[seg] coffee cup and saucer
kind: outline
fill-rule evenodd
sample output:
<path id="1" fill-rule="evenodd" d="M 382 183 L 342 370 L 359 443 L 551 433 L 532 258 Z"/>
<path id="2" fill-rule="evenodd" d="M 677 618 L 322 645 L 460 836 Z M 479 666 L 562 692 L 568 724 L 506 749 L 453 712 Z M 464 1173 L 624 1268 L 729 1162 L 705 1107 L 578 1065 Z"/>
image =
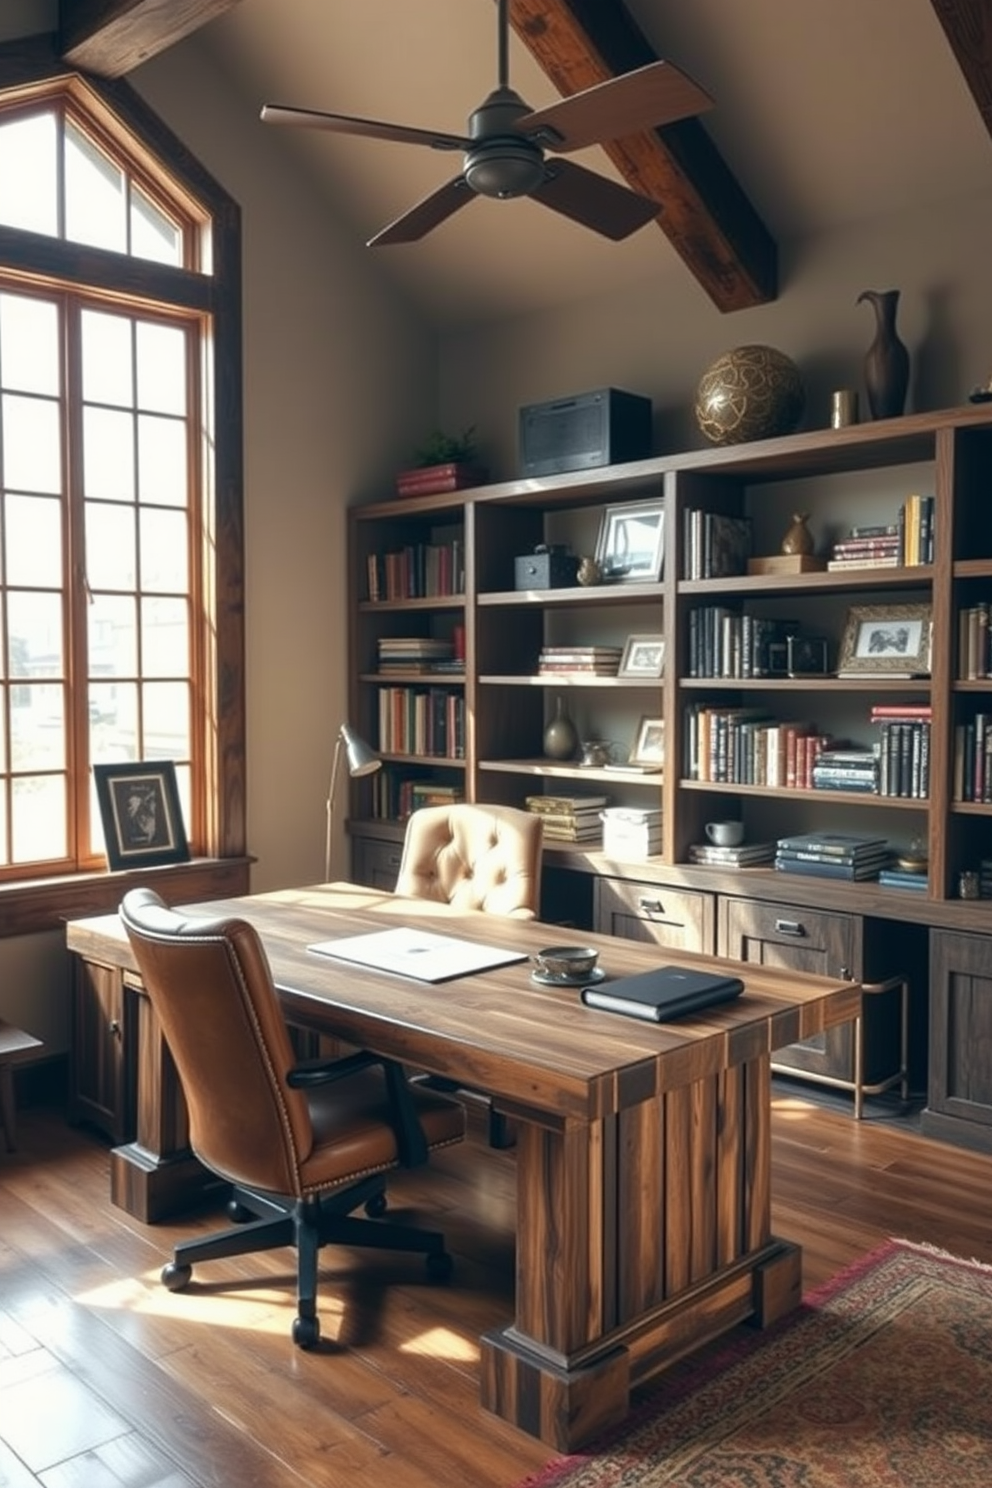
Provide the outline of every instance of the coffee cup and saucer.
<path id="1" fill-rule="evenodd" d="M 533 954 L 531 958 L 535 968 L 531 974 L 531 979 L 535 984 L 543 986 L 582 986 L 591 985 L 604 979 L 605 973 L 597 965 L 598 951 L 593 948 L 581 946 L 556 946 L 543 949 Z"/>

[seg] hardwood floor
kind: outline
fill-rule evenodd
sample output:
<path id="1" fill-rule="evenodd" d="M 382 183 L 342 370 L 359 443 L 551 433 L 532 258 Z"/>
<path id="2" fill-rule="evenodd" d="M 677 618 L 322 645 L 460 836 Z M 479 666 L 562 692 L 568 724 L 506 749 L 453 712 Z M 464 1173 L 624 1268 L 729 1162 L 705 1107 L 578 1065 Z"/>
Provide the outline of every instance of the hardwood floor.
<path id="1" fill-rule="evenodd" d="M 457 1264 L 449 1286 L 430 1284 L 418 1258 L 336 1250 L 324 1251 L 319 1302 L 323 1336 L 320 1350 L 306 1355 L 291 1345 L 292 1269 L 288 1251 L 203 1266 L 184 1294 L 169 1294 L 157 1279 L 173 1238 L 224 1222 L 216 1211 L 149 1228 L 109 1205 L 106 1144 L 65 1124 L 58 1113 L 30 1109 L 19 1116 L 19 1151 L 0 1157 L 0 1485 L 6 1488 L 317 1488 L 388 1484 L 392 1488 L 507 1488 L 548 1461 L 550 1451 L 480 1409 L 477 1382 L 478 1335 L 509 1314 L 512 1290 L 513 1156 L 487 1148 L 480 1128 L 463 1147 L 441 1154 L 425 1174 L 406 1174 L 392 1185 L 391 1209 L 445 1230 Z M 872 1105 L 864 1122 L 807 1100 L 801 1088 L 779 1090 L 775 1096 L 773 1174 L 775 1231 L 803 1245 L 806 1290 L 890 1236 L 903 1236 L 992 1262 L 992 1159 L 928 1141 Z"/>

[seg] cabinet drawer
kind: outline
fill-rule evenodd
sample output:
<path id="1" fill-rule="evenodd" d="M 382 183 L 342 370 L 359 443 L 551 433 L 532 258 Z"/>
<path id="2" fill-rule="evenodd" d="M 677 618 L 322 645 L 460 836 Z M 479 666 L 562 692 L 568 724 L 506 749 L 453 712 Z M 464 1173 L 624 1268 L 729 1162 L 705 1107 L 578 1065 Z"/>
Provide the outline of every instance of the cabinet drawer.
<path id="1" fill-rule="evenodd" d="M 720 901 L 718 953 L 743 961 L 823 975 L 863 978 L 861 947 L 861 923 L 859 917 L 841 914 L 831 914 L 783 903 L 769 903 L 726 897 Z M 775 1063 L 801 1072 L 833 1079 L 852 1080 L 854 1071 L 853 1024 L 846 1023 L 775 1052 Z M 878 1078 L 875 1072 L 865 1072 L 868 1082 Z"/>
<path id="2" fill-rule="evenodd" d="M 703 892 L 672 888 L 658 884 L 600 877 L 596 882 L 594 907 L 595 929 L 599 932 L 671 947 L 712 954 L 715 940 L 714 896 Z"/>
<path id="3" fill-rule="evenodd" d="M 402 842 L 368 838 L 356 835 L 352 842 L 352 878 L 357 883 L 391 893 L 395 889 L 402 853 Z"/>

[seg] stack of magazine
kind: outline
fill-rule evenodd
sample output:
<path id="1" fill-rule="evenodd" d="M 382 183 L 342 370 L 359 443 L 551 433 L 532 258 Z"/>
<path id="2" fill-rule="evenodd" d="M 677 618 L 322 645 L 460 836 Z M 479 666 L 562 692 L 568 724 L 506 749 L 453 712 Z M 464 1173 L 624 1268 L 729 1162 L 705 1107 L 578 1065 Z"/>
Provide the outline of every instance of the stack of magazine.
<path id="1" fill-rule="evenodd" d="M 787 873 L 852 880 L 875 879 L 890 860 L 891 854 L 888 840 L 851 834 L 816 831 L 778 838 L 774 863 L 775 869 Z"/>
<path id="2" fill-rule="evenodd" d="M 602 828 L 600 813 L 607 804 L 607 796 L 567 795 L 535 795 L 526 796 L 525 803 L 527 810 L 542 816 L 544 840 L 583 843 L 596 842 L 597 847 L 601 840 Z"/>
<path id="3" fill-rule="evenodd" d="M 734 846 L 721 846 L 708 842 L 689 845 L 688 858 L 689 863 L 739 868 L 765 865 L 773 861 L 776 849 L 774 842 L 747 843 Z"/>

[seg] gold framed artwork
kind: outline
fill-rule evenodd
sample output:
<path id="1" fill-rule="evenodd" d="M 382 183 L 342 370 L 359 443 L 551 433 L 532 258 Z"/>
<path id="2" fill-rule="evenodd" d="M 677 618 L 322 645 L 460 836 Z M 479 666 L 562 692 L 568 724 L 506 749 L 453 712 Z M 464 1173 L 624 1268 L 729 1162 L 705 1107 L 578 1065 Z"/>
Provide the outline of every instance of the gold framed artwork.
<path id="1" fill-rule="evenodd" d="M 906 678 L 930 675 L 931 607 L 927 604 L 911 605 L 878 604 L 851 607 L 848 612 L 838 659 L 837 676 L 889 676 Z"/>

